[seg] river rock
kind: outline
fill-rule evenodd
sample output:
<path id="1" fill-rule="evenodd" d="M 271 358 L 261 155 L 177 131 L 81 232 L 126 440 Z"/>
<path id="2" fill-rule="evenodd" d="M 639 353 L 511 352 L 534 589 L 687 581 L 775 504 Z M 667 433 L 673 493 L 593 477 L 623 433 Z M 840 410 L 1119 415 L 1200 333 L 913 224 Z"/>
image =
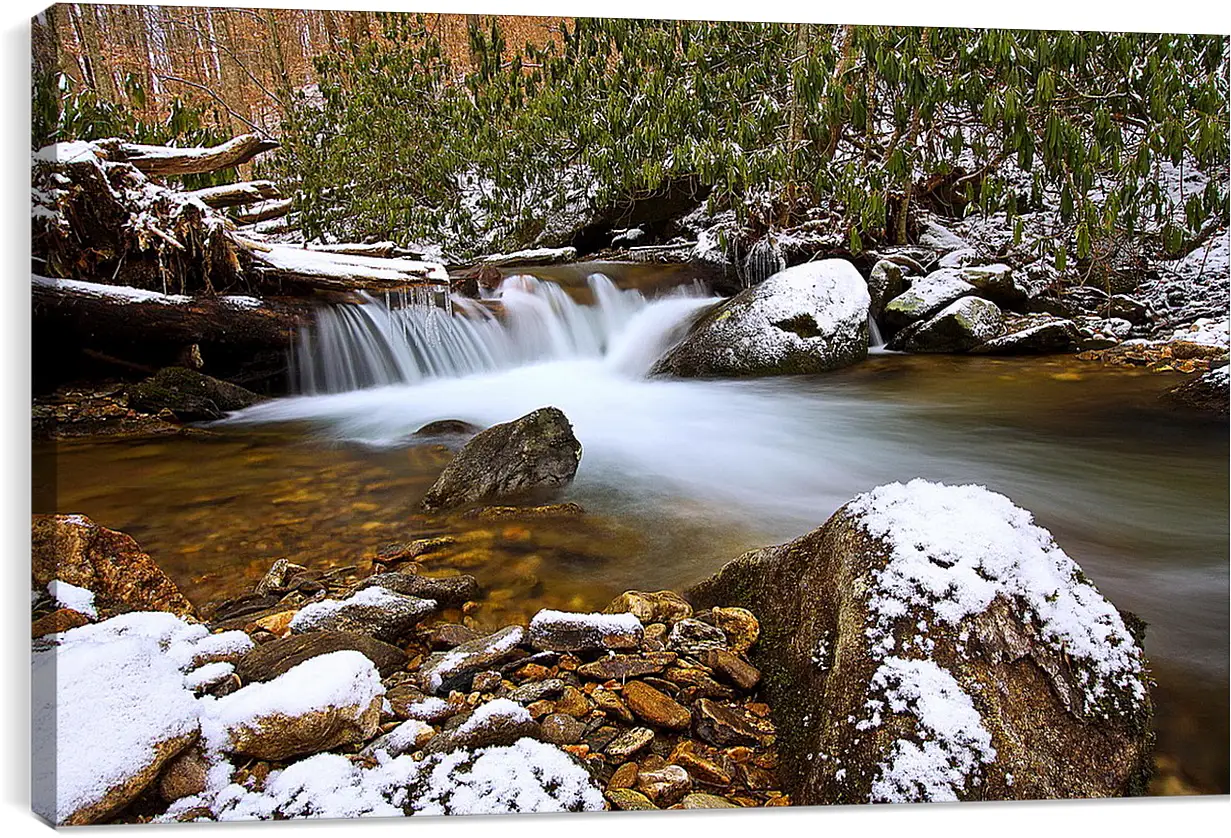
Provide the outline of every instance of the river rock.
<path id="1" fill-rule="evenodd" d="M 586 730 L 586 725 L 572 716 L 562 713 L 552 713 L 542 719 L 540 723 L 543 740 L 556 745 L 569 745 L 579 743 Z"/>
<path id="2" fill-rule="evenodd" d="M 85 625 L 90 622 L 89 618 L 83 614 L 75 610 L 67 608 L 62 608 L 33 621 L 31 625 L 31 638 L 38 638 L 65 631 Z"/>
<path id="3" fill-rule="evenodd" d="M 751 612 L 743 608 L 715 607 L 697 615 L 698 619 L 717 627 L 723 631 L 728 648 L 740 654 L 746 653 L 758 640 L 760 633 L 759 621 Z"/>
<path id="4" fill-rule="evenodd" d="M 702 652 L 699 657 L 700 661 L 722 677 L 745 692 L 749 692 L 755 688 L 760 681 L 761 675 L 759 670 L 736 655 L 724 649 L 709 649 Z"/>
<path id="5" fill-rule="evenodd" d="M 920 480 L 880 487 L 849 502 L 821 528 L 793 542 L 747 553 L 689 592 L 694 604 L 741 602 L 759 615 L 765 635 L 753 659 L 767 674 L 764 688 L 780 726 L 781 779 L 796 803 L 1116 796 L 1143 792 L 1150 767 L 1152 712 L 1141 649 L 1122 618 L 1031 516 L 1004 497 L 975 486 L 947 486 Z"/>
<path id="6" fill-rule="evenodd" d="M 890 349 L 909 352 L 958 353 L 966 352 L 1002 335 L 1005 330 L 1004 321 L 999 308 L 993 302 L 977 297 L 964 297 L 949 305 L 927 320 L 915 323 L 895 335 L 888 345 Z"/>
<path id="7" fill-rule="evenodd" d="M 598 708 L 603 711 L 608 718 L 615 718 L 630 724 L 635 718 L 616 692 L 599 687 L 589 695 Z"/>
<path id="8" fill-rule="evenodd" d="M 720 796 L 708 793 L 694 792 L 685 796 L 681 802 L 682 809 L 708 809 L 731 808 L 741 808 L 736 804 L 731 802 Z"/>
<path id="9" fill-rule="evenodd" d="M 607 791 L 606 796 L 615 809 L 627 811 L 654 810 L 658 808 L 643 794 L 635 790 L 626 788 L 619 788 Z"/>
<path id="10" fill-rule="evenodd" d="M 729 785 L 732 779 L 731 773 L 717 762 L 699 753 L 696 745 L 693 741 L 685 739 L 680 741 L 669 757 L 669 762 L 685 768 L 691 776 L 700 782 L 711 785 L 724 786 Z"/>
<path id="11" fill-rule="evenodd" d="M 1029 295 L 1028 290 L 1019 283 L 1016 270 L 1007 265 L 998 263 L 989 265 L 965 266 L 961 271 L 961 278 L 975 287 L 979 296 L 996 303 L 1000 306 L 1020 311 L 1027 302 Z"/>
<path id="12" fill-rule="evenodd" d="M 417 574 L 404 572 L 386 572 L 368 577 L 356 586 L 356 591 L 372 587 L 380 587 L 406 596 L 435 601 L 441 607 L 460 607 L 463 603 L 478 599 L 480 589 L 476 579 L 468 575 L 461 575 L 445 577 L 429 577 Z"/>
<path id="13" fill-rule="evenodd" d="M 165 611 L 181 616 L 194 616 L 194 607 L 180 592 L 174 583 L 129 535 L 100 526 L 83 515 L 33 515 L 32 520 L 31 563 L 32 589 L 44 591 L 50 582 L 56 579 L 91 591 L 95 596 L 95 604 L 100 619 L 131 611 Z"/>
<path id="14" fill-rule="evenodd" d="M 586 679 L 600 681 L 617 680 L 661 674 L 678 657 L 672 652 L 651 652 L 641 655 L 608 655 L 578 667 L 577 674 Z"/>
<path id="15" fill-rule="evenodd" d="M 627 759 L 640 751 L 651 743 L 655 736 L 653 730 L 645 727 L 635 727 L 627 730 L 617 736 L 608 743 L 604 749 L 605 753 L 614 760 L 622 760 Z"/>
<path id="16" fill-rule="evenodd" d="M 414 432 L 413 436 L 418 437 L 472 437 L 483 430 L 480 426 L 461 420 L 450 419 L 446 420 L 437 420 L 424 425 Z"/>
<path id="17" fill-rule="evenodd" d="M 379 736 L 366 745 L 360 754 L 375 759 L 378 752 L 382 752 L 393 758 L 420 750 L 436 735 L 436 731 L 425 722 L 414 719 L 408 719 L 387 732 Z"/>
<path id="18" fill-rule="evenodd" d="M 1006 322 L 1006 334 L 987 341 L 969 350 L 975 354 L 1007 355 L 1022 354 L 1043 354 L 1073 352 L 1078 349 L 1081 338 L 1080 332 L 1074 321 L 1043 315 L 1029 315 Z"/>
<path id="19" fill-rule="evenodd" d="M 692 782 L 687 770 L 677 765 L 668 765 L 660 769 L 640 772 L 637 779 L 637 788 L 660 808 L 669 806 L 681 799 L 692 787 Z"/>
<path id="20" fill-rule="evenodd" d="M 208 763 L 198 747 L 190 747 L 168 762 L 158 781 L 158 791 L 164 802 L 171 803 L 185 797 L 200 794 L 206 790 L 207 782 Z"/>
<path id="21" fill-rule="evenodd" d="M 573 479 L 582 455 L 582 447 L 565 415 L 557 408 L 545 407 L 511 422 L 495 425 L 472 438 L 448 465 L 422 501 L 423 508 L 430 511 L 439 511 L 491 500 L 550 493 L 567 486 Z"/>
<path id="22" fill-rule="evenodd" d="M 213 745 L 226 752 L 263 760 L 280 760 L 364 741 L 372 737 L 379 723 L 384 692 L 377 669 L 366 657 L 355 651 L 339 651 L 306 660 L 269 682 L 251 684 L 218 700 L 206 710 L 207 716 L 201 723 Z"/>
<path id="23" fill-rule="evenodd" d="M 689 618 L 677 621 L 668 638 L 668 650 L 681 654 L 696 656 L 706 649 L 727 648 L 727 639 L 725 633 L 717 627 L 696 619 Z"/>
<path id="24" fill-rule="evenodd" d="M 676 592 L 664 590 L 656 592 L 626 591 L 604 608 L 604 612 L 609 614 L 626 613 L 633 614 L 642 624 L 669 623 L 692 616 L 693 610 L 690 604 Z"/>
<path id="25" fill-rule="evenodd" d="M 470 641 L 479 636 L 474 630 L 463 625 L 452 623 L 445 623 L 431 626 L 428 634 L 429 644 L 434 651 L 449 649 Z"/>
<path id="26" fill-rule="evenodd" d="M 519 626 L 510 626 L 500 631 L 466 642 L 448 651 L 434 653 L 424 663 L 418 673 L 421 685 L 430 693 L 447 695 L 450 690 L 467 687 L 475 673 L 489 669 L 510 659 L 518 653 L 518 647 L 525 638 L 525 630 Z"/>
<path id="27" fill-rule="evenodd" d="M 549 679 L 525 684 L 515 689 L 508 695 L 509 699 L 523 705 L 528 705 L 541 700 L 559 697 L 567 686 L 564 681 L 558 678 L 549 678 Z"/>
<path id="28" fill-rule="evenodd" d="M 885 307 L 883 318 L 886 326 L 891 330 L 896 331 L 928 318 L 959 299 L 976 293 L 975 287 L 963 279 L 958 269 L 941 269 L 913 281 L 909 289 L 889 302 Z"/>
<path id="29" fill-rule="evenodd" d="M 874 264 L 870 272 L 867 282 L 870 299 L 870 310 L 873 317 L 879 319 L 883 312 L 885 305 L 891 300 L 901 295 L 905 289 L 905 283 L 901 266 L 895 262 L 888 259 L 881 259 Z"/>
<path id="30" fill-rule="evenodd" d="M 493 746 L 510 746 L 524 737 L 539 738 L 541 733 L 540 726 L 523 707 L 507 699 L 495 699 L 480 706 L 456 728 L 442 733 L 433 738 L 423 750 L 427 753 L 444 753 L 464 748 L 469 749 Z"/>
<path id="31" fill-rule="evenodd" d="M 346 631 L 321 630 L 286 637 L 257 646 L 245 654 L 236 662 L 235 672 L 244 683 L 270 681 L 309 659 L 333 652 L 347 650 L 357 651 L 370 660 L 384 679 L 406 665 L 407 656 L 400 648 L 377 640 L 369 636 Z"/>
<path id="32" fill-rule="evenodd" d="M 261 397 L 244 388 L 183 367 L 168 367 L 128 389 L 128 403 L 131 408 L 148 414 L 157 414 L 163 410 L 169 410 L 181 421 L 208 421 L 222 418 L 226 413 L 243 409 L 261 401 Z"/>
<path id="33" fill-rule="evenodd" d="M 383 587 L 371 587 L 360 590 L 341 600 L 324 600 L 304 606 L 289 624 L 291 632 L 295 634 L 326 630 L 351 632 L 368 635 L 378 640 L 395 642 L 407 635 L 421 620 L 435 612 L 437 608 L 435 601 L 400 594 Z"/>
<path id="34" fill-rule="evenodd" d="M 697 736 L 704 741 L 717 747 L 752 746 L 766 745 L 768 733 L 760 728 L 754 721 L 742 712 L 720 703 L 704 698 L 696 702 L 694 730 Z"/>
<path id="35" fill-rule="evenodd" d="M 639 646 L 643 631 L 641 623 L 633 614 L 584 614 L 543 609 L 535 614 L 529 624 L 529 642 L 532 648 L 551 651 L 618 650 L 635 649 Z"/>
<path id="36" fill-rule="evenodd" d="M 690 378 L 788 375 L 818 373 L 854 364 L 867 356 L 869 297 L 867 285 L 852 264 L 842 259 L 827 259 L 788 268 L 705 312 L 694 324 L 684 339 L 658 359 L 649 374 Z"/>
<path id="37" fill-rule="evenodd" d="M 687 728 L 691 720 L 691 715 L 687 709 L 662 692 L 641 681 L 630 681 L 625 686 L 622 694 L 624 702 L 635 715 L 654 726 L 674 730 L 681 730 Z"/>
<path id="38" fill-rule="evenodd" d="M 1228 415 L 1229 387 L 1229 368 L 1224 366 L 1209 371 L 1193 378 L 1164 393 L 1164 399 L 1174 405 L 1224 416 Z"/>

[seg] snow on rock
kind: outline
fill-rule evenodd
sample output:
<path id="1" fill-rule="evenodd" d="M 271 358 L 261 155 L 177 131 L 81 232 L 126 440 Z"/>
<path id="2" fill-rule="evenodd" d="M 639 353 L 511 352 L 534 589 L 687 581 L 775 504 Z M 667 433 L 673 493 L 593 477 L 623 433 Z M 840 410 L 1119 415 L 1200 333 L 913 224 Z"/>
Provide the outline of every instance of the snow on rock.
<path id="1" fill-rule="evenodd" d="M 884 311 L 884 319 L 887 326 L 894 329 L 900 329 L 931 316 L 960 298 L 975 293 L 977 289 L 964 279 L 960 270 L 947 268 L 932 272 L 925 277 L 913 280 L 909 288 L 903 293 L 888 302 Z"/>
<path id="2" fill-rule="evenodd" d="M 967 242 L 931 218 L 927 218 L 921 222 L 918 236 L 918 244 L 922 247 L 944 253 L 968 248 Z"/>
<path id="3" fill-rule="evenodd" d="M 289 624 L 291 632 L 295 634 L 318 630 L 335 630 L 350 631 L 371 636 L 382 641 L 395 642 L 436 609 L 436 601 L 400 594 L 380 586 L 373 586 L 360 590 L 341 600 L 328 599 L 307 605 L 300 609 Z"/>
<path id="4" fill-rule="evenodd" d="M 47 584 L 47 591 L 60 607 L 74 610 L 92 619 L 97 619 L 98 615 L 94 600 L 94 594 L 87 589 L 58 580 L 53 580 Z"/>
<path id="5" fill-rule="evenodd" d="M 218 820 L 383 817 L 422 814 L 497 814 L 603 810 L 603 797 L 586 770 L 558 748 L 530 739 L 523 739 L 512 745 L 431 755 L 419 763 L 404 755 L 365 769 L 337 754 L 318 754 L 271 773 L 262 790 L 256 792 L 234 783 L 210 790 L 205 795 L 178 801 L 168 812 L 169 817 L 206 805 Z"/>
<path id="6" fill-rule="evenodd" d="M 519 626 L 510 626 L 495 633 L 468 641 L 448 651 L 435 653 L 425 661 L 419 672 L 419 679 L 424 689 L 431 693 L 440 694 L 454 688 L 466 685 L 474 674 L 505 661 L 525 639 L 525 630 Z"/>
<path id="7" fill-rule="evenodd" d="M 949 672 L 928 660 L 913 660 L 891 657 L 884 660 L 871 679 L 870 686 L 879 698 L 870 699 L 865 707 L 877 716 L 882 710 L 912 715 L 917 721 L 916 735 L 919 741 L 903 738 L 895 741 L 871 786 L 870 802 L 957 801 L 959 792 L 978 784 L 982 767 L 994 761 L 996 754 L 990 735 L 971 699 Z"/>
<path id="8" fill-rule="evenodd" d="M 640 620 L 632 614 L 577 613 L 543 609 L 534 615 L 529 625 L 529 638 L 531 645 L 538 649 L 557 651 L 575 651 L 600 648 L 621 649 L 636 648 L 644 631 Z"/>
<path id="9" fill-rule="evenodd" d="M 374 757 L 379 751 L 390 757 L 395 757 L 416 751 L 425 745 L 436 733 L 434 728 L 422 721 L 412 718 L 403 722 L 393 729 L 375 739 L 365 747 L 362 753 Z"/>
<path id="10" fill-rule="evenodd" d="M 154 781 L 163 765 L 197 737 L 200 706 L 188 685 L 208 673 L 191 671 L 194 648 L 209 636 L 206 628 L 164 612 L 134 612 L 51 636 L 51 645 L 34 653 L 32 662 L 33 694 L 34 810 L 58 824 L 81 824 L 99 821 L 126 805 Z"/>
<path id="11" fill-rule="evenodd" d="M 687 377 L 728 377 L 818 373 L 848 365 L 866 357 L 868 342 L 868 315 L 871 301 L 865 281 L 851 263 L 841 259 L 826 259 L 785 269 L 703 314 L 686 337 L 657 360 L 650 373 Z"/>
<path id="12" fill-rule="evenodd" d="M 950 486 L 916 479 L 906 484 L 892 483 L 857 497 L 846 507 L 861 527 L 892 549 L 884 568 L 874 574 L 875 585 L 868 601 L 873 622 L 868 631 L 871 642 L 887 653 L 897 648 L 893 627 L 903 616 L 932 614 L 937 621 L 951 625 L 987 610 L 997 597 L 1016 603 L 1037 628 L 1042 641 L 1087 667 L 1083 675 L 1087 711 L 1106 699 L 1129 713 L 1145 697 L 1143 655 L 1117 610 L 1097 590 L 1046 531 L 1033 523 L 1033 516 L 1003 496 L 976 485 Z"/>
<path id="13" fill-rule="evenodd" d="M 270 681 L 253 683 L 219 699 L 206 698 L 202 719 L 202 735 L 208 749 L 217 752 L 234 753 L 271 760 L 321 751 L 371 738 L 378 724 L 384 691 L 378 671 L 368 658 L 356 651 L 343 650 L 308 659 Z"/>

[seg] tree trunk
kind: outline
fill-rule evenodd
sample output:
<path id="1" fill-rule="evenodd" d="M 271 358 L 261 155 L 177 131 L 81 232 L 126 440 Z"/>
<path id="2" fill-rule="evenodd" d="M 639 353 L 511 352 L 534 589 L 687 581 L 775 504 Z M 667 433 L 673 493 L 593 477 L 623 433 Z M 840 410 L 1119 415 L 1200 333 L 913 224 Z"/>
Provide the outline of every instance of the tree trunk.
<path id="1" fill-rule="evenodd" d="M 280 198 L 281 194 L 273 182 L 266 180 L 259 180 L 206 188 L 187 193 L 188 196 L 196 199 L 215 209 L 248 205 L 267 200 Z"/>
<path id="2" fill-rule="evenodd" d="M 104 148 L 112 161 L 129 163 L 146 175 L 171 176 L 207 173 L 236 167 L 249 161 L 259 154 L 276 148 L 280 145 L 274 140 L 262 138 L 255 134 L 246 134 L 214 147 L 176 148 L 129 143 L 121 140 L 99 140 L 98 145 Z"/>
<path id="3" fill-rule="evenodd" d="M 248 210 L 237 211 L 232 215 L 237 224 L 246 225 L 281 217 L 288 214 L 292 206 L 292 199 L 281 199 L 268 201 Z"/>

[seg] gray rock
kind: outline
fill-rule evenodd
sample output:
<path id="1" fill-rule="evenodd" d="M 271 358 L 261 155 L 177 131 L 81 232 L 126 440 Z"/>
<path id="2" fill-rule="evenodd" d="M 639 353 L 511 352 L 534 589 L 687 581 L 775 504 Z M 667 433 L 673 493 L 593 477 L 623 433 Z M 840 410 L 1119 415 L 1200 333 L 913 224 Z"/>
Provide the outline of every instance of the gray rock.
<path id="1" fill-rule="evenodd" d="M 165 409 L 171 411 L 180 421 L 204 421 L 220 419 L 228 412 L 239 410 L 261 401 L 262 397 L 242 387 L 181 367 L 168 367 L 128 389 L 128 405 L 135 410 L 155 414 Z"/>
<path id="2" fill-rule="evenodd" d="M 525 639 L 525 630 L 518 626 L 511 626 L 492 634 L 469 641 L 447 651 L 434 653 L 425 661 L 419 672 L 420 683 L 427 692 L 439 695 L 447 695 L 452 689 L 463 689 L 468 686 L 476 673 L 487 670 L 519 654 L 518 646 Z"/>
<path id="3" fill-rule="evenodd" d="M 900 265 L 888 259 L 881 259 L 874 264 L 869 275 L 867 283 L 870 299 L 870 310 L 873 317 L 880 318 L 887 303 L 903 293 L 905 286 L 902 269 Z"/>
<path id="4" fill-rule="evenodd" d="M 707 649 L 727 649 L 727 636 L 720 628 L 693 618 L 688 618 L 677 621 L 668 638 L 668 649 L 679 654 L 697 656 Z"/>
<path id="5" fill-rule="evenodd" d="M 471 439 L 448 465 L 422 501 L 423 508 L 434 512 L 486 501 L 550 494 L 568 485 L 573 479 L 582 455 L 582 447 L 565 415 L 557 408 L 547 406 L 511 422 L 495 425 Z"/>
<path id="6" fill-rule="evenodd" d="M 941 253 L 947 253 L 969 247 L 967 242 L 931 218 L 925 218 L 919 225 L 918 241 L 919 245 Z"/>
<path id="7" fill-rule="evenodd" d="M 1078 349 L 1081 336 L 1079 329 L 1071 320 L 1054 318 L 1046 315 L 1028 315 L 1006 324 L 1007 332 L 970 350 L 974 354 L 1006 355 L 1023 354 L 1047 354 L 1072 352 Z"/>
<path id="8" fill-rule="evenodd" d="M 973 285 L 977 290 L 978 295 L 994 302 L 1003 307 L 1020 310 L 1025 306 L 1028 298 L 1027 289 L 1018 284 L 1016 271 L 1006 264 L 990 264 L 992 265 L 966 266 L 961 270 L 961 278 Z"/>
<path id="9" fill-rule="evenodd" d="M 647 746 L 653 741 L 655 734 L 649 727 L 638 727 L 627 730 L 609 742 L 604 750 L 607 755 L 616 760 L 627 759 Z"/>
<path id="10" fill-rule="evenodd" d="M 509 699 L 523 705 L 528 705 L 540 700 L 559 696 L 567 686 L 563 680 L 556 678 L 552 678 L 543 681 L 527 683 L 512 691 L 509 695 Z"/>
<path id="11" fill-rule="evenodd" d="M 909 289 L 889 302 L 885 308 L 883 317 L 886 327 L 895 331 L 930 317 L 958 299 L 975 293 L 975 287 L 961 278 L 961 272 L 955 269 L 941 269 L 913 281 Z"/>
<path id="12" fill-rule="evenodd" d="M 913 325 L 895 335 L 888 345 L 890 349 L 926 353 L 959 353 L 966 352 L 1003 334 L 1005 330 L 1002 314 L 995 303 L 976 297 L 964 297 L 951 304 L 929 319 Z"/>
<path id="13" fill-rule="evenodd" d="M 529 643 L 533 649 L 565 652 L 603 649 L 625 651 L 639 648 L 644 628 L 635 616 L 628 614 L 591 614 L 564 612 L 545 609 L 535 614 L 529 625 Z"/>
<path id="14" fill-rule="evenodd" d="M 413 436 L 418 437 L 472 437 L 484 430 L 479 426 L 460 420 L 438 420 L 426 424 L 414 432 Z"/>
<path id="15" fill-rule="evenodd" d="M 870 302 L 867 284 L 849 261 L 829 259 L 789 268 L 703 313 L 682 341 L 665 353 L 652 367 L 651 374 L 690 378 L 705 377 L 742 377 L 820 373 L 855 363 L 866 357 L 868 338 L 867 320 Z"/>
<path id="16" fill-rule="evenodd" d="M 407 656 L 400 648 L 365 635 L 347 631 L 321 630 L 290 636 L 257 646 L 245 654 L 235 665 L 235 672 L 245 684 L 271 680 L 310 658 L 336 651 L 349 650 L 359 651 L 375 665 L 382 679 L 399 670 L 406 664 Z"/>
<path id="17" fill-rule="evenodd" d="M 493 746 L 511 745 L 523 737 L 540 738 L 541 732 L 539 724 L 533 721 L 525 709 L 505 699 L 497 699 L 476 709 L 475 713 L 451 730 L 443 732 L 432 739 L 422 750 L 427 754 L 448 752 L 463 748 L 469 749 Z"/>
<path id="18" fill-rule="evenodd" d="M 474 577 L 467 575 L 436 578 L 405 572 L 388 572 L 367 577 L 355 589 L 360 590 L 371 587 L 380 587 L 403 595 L 433 600 L 441 607 L 455 607 L 478 598 L 480 588 Z"/>
<path id="19" fill-rule="evenodd" d="M 344 631 L 367 635 L 386 642 L 395 643 L 411 632 L 420 621 L 436 611 L 438 607 L 434 601 L 400 594 L 381 587 L 374 587 L 358 591 L 341 600 L 324 600 L 304 606 L 290 622 L 291 634 L 301 634 L 318 631 Z"/>

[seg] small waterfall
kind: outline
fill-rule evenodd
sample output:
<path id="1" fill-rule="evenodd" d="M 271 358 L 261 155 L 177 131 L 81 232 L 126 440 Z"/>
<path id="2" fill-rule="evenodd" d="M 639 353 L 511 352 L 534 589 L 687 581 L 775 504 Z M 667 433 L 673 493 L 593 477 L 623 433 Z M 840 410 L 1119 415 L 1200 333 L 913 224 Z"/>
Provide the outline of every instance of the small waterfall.
<path id="1" fill-rule="evenodd" d="M 298 391 L 307 394 L 334 393 L 441 378 L 454 378 L 547 361 L 606 357 L 614 369 L 631 374 L 643 374 L 689 312 L 705 303 L 705 289 L 698 284 L 679 288 L 665 299 L 649 301 L 639 291 L 619 289 L 606 275 L 592 274 L 587 280 L 595 305 L 578 305 L 561 286 L 527 275 L 509 276 L 489 298 L 504 310 L 499 317 L 481 302 L 446 294 L 438 306 L 430 289 L 417 289 L 381 300 L 365 294 L 363 304 L 323 307 L 312 326 L 301 333 L 292 353 L 293 380 Z M 629 345 L 634 329 L 638 346 Z"/>
<path id="2" fill-rule="evenodd" d="M 885 342 L 874 317 L 869 312 L 868 320 L 869 342 L 869 348 L 872 349 L 882 348 L 885 344 Z"/>

